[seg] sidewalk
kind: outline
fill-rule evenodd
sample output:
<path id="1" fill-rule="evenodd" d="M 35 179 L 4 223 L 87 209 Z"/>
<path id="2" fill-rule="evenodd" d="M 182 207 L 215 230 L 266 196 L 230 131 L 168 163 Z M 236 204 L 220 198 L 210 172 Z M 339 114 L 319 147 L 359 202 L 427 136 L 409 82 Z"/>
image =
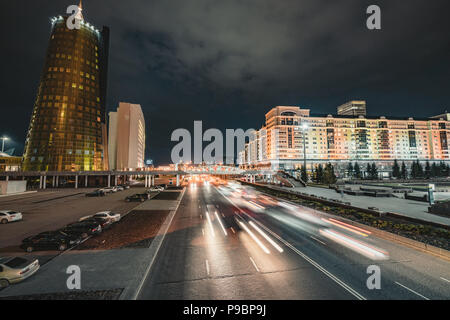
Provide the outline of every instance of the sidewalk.
<path id="1" fill-rule="evenodd" d="M 4 195 L 0 195 L 0 198 L 4 197 L 15 196 L 29 194 L 33 193 L 37 193 L 37 191 L 24 191 L 26 192 L 15 193 Z"/>
<path id="2" fill-rule="evenodd" d="M 424 202 L 394 198 L 378 198 L 366 196 L 356 196 L 344 194 L 343 196 L 332 189 L 328 189 L 316 187 L 296 187 L 292 188 L 284 188 L 287 190 L 294 191 L 341 201 L 346 202 L 350 202 L 352 206 L 366 209 L 370 207 L 374 207 L 378 208 L 382 211 L 397 213 L 402 215 L 436 223 L 447 225 L 450 225 L 450 218 L 442 217 L 428 213 L 428 204 Z"/>

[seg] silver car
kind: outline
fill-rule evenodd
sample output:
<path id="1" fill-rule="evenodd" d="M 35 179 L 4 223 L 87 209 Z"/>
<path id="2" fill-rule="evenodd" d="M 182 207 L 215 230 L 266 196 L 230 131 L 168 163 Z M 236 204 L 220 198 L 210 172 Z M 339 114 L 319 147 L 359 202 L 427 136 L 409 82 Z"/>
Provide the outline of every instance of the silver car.
<path id="1" fill-rule="evenodd" d="M 23 281 L 37 272 L 40 266 L 38 259 L 31 261 L 22 257 L 7 257 L 5 258 L 0 258 L 0 288 L 4 288 L 10 285 Z"/>

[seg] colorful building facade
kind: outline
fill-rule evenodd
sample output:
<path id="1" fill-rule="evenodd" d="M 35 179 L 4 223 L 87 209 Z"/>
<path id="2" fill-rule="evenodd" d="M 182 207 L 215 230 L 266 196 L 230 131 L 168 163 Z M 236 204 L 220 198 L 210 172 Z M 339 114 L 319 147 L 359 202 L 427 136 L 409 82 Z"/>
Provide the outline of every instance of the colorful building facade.
<path id="1" fill-rule="evenodd" d="M 336 115 L 311 115 L 309 110 L 294 106 L 278 106 L 269 111 L 266 115 L 266 122 L 255 138 L 249 142 L 239 156 L 241 165 L 251 167 L 269 167 L 273 169 L 296 169 L 303 165 L 305 157 L 307 161 L 307 167 L 310 171 L 316 164 L 331 162 L 342 168 L 350 162 L 360 162 L 360 164 L 376 162 L 382 167 L 390 167 L 394 160 L 410 162 L 415 161 L 450 161 L 449 141 L 450 137 L 450 114 L 444 114 L 436 117 L 424 119 L 412 118 L 403 118 Z"/>

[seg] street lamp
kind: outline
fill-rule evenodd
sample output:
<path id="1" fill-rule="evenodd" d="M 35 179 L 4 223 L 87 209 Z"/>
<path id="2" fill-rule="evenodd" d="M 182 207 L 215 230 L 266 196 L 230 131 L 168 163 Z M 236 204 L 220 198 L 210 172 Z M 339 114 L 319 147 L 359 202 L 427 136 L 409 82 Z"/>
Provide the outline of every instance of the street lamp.
<path id="1" fill-rule="evenodd" d="M 301 127 L 302 131 L 303 145 L 304 155 L 303 153 L 304 159 L 304 169 L 306 173 L 306 131 L 309 127 L 307 123 L 303 123 Z"/>
<path id="2" fill-rule="evenodd" d="M 4 152 L 4 146 L 5 140 L 9 140 L 9 138 L 5 137 L 1 137 L 3 138 L 0 138 L 2 141 L 2 152 Z"/>

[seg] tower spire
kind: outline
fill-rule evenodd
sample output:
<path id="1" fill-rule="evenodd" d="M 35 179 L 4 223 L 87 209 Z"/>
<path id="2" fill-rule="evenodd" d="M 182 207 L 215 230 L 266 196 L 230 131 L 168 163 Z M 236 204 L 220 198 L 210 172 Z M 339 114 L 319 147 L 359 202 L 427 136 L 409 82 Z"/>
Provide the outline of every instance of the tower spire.
<path id="1" fill-rule="evenodd" d="M 82 6 L 82 0 L 80 0 L 78 7 L 79 8 L 78 13 L 76 16 L 76 19 L 83 21 L 84 21 L 84 18 L 82 14 L 83 9 Z"/>

